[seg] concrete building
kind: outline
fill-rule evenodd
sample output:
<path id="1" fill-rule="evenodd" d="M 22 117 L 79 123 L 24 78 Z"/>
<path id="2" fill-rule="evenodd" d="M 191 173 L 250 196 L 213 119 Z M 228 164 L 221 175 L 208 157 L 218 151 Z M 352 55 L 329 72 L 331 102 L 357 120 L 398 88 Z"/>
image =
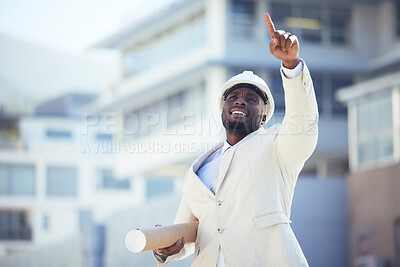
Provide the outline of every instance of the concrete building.
<path id="1" fill-rule="evenodd" d="M 344 89 L 338 93 L 339 98 L 348 103 L 349 109 L 349 119 L 350 161 L 351 171 L 348 178 L 348 193 L 350 221 L 350 238 L 351 266 L 384 266 L 380 262 L 386 262 L 390 266 L 397 266 L 400 262 L 400 208 L 400 198 L 398 192 L 400 188 L 400 83 L 400 71 L 383 75 Z M 362 265 L 367 263 L 372 265 Z"/>
<path id="2" fill-rule="evenodd" d="M 121 53 L 121 79 L 113 94 L 108 94 L 99 103 L 103 110 L 112 110 L 116 112 L 123 123 L 120 127 L 124 142 L 131 140 L 144 140 L 149 137 L 150 132 L 152 143 L 156 138 L 166 138 L 164 133 L 170 130 L 180 130 L 182 123 L 176 123 L 185 119 L 187 124 L 202 125 L 202 129 L 185 126 L 197 135 L 194 141 L 210 142 L 210 130 L 200 123 L 200 113 L 207 123 L 212 123 L 222 138 L 223 132 L 219 124 L 219 116 L 215 102 L 216 93 L 221 85 L 230 77 L 246 69 L 251 69 L 268 81 L 273 91 L 276 103 L 276 114 L 271 123 L 280 122 L 284 110 L 283 103 L 283 92 L 278 69 L 280 63 L 268 53 L 269 36 L 264 24 L 263 11 L 270 10 L 277 28 L 283 27 L 299 35 L 302 46 L 302 55 L 311 69 L 317 93 L 321 116 L 321 136 L 317 150 L 313 158 L 307 163 L 306 171 L 320 176 L 341 175 L 347 170 L 347 143 L 346 126 L 346 108 L 332 97 L 336 89 L 352 83 L 356 73 L 363 70 L 358 62 L 364 60 L 360 43 L 356 36 L 348 34 L 349 30 L 358 24 L 357 9 L 346 4 L 330 4 L 323 3 L 305 4 L 295 4 L 260 1 L 201 1 L 179 1 L 167 11 L 156 14 L 141 23 L 130 26 L 97 45 L 101 47 L 119 49 Z M 137 166 L 125 163 L 135 161 L 138 154 L 126 153 L 121 159 L 120 172 L 125 174 L 153 172 L 169 162 L 172 158 L 166 153 L 150 166 L 144 163 Z M 185 165 L 199 153 L 195 153 L 187 160 L 187 156 L 179 162 Z M 167 114 L 168 118 L 147 115 Z M 138 129 L 138 124 L 153 130 Z M 297 18 L 301 23 L 293 23 L 293 18 Z M 313 12 L 306 11 L 312 7 Z M 174 159 L 175 164 L 180 163 Z"/>
<path id="3" fill-rule="evenodd" d="M 365 63 L 375 43 L 365 45 L 365 24 L 369 20 L 364 16 L 365 12 L 373 13 L 377 6 L 387 6 L 376 1 L 338 1 L 283 1 L 205 0 L 187 1 L 183 0 L 137 24 L 131 25 L 96 45 L 103 48 L 119 49 L 121 58 L 120 80 L 113 90 L 101 97 L 97 103 L 100 111 L 115 112 L 118 119 L 119 144 L 134 149 L 119 153 L 117 163 L 119 176 L 146 180 L 147 188 L 158 188 L 159 184 L 170 188 L 170 192 L 179 192 L 186 169 L 199 154 L 225 138 L 216 102 L 216 95 L 220 87 L 228 78 L 245 70 L 252 70 L 265 79 L 272 89 L 276 104 L 276 113 L 268 126 L 281 121 L 284 111 L 284 98 L 279 71 L 279 62 L 268 53 L 269 36 L 263 17 L 264 11 L 269 11 L 277 28 L 282 28 L 298 35 L 301 43 L 301 55 L 306 61 L 311 71 L 320 108 L 320 134 L 317 149 L 306 165 L 299 179 L 292 212 L 293 227 L 311 266 L 345 266 L 347 262 L 347 246 L 346 187 L 345 174 L 348 170 L 347 157 L 347 133 L 346 106 L 335 100 L 334 95 L 338 88 L 352 84 L 368 67 Z M 107 257 L 134 260 L 122 246 L 120 251 L 113 250 Z M 177 207 L 165 204 L 166 208 L 174 213 Z M 149 255 L 148 264 L 153 260 Z"/>
<path id="4" fill-rule="evenodd" d="M 102 116 L 84 117 L 83 105 L 91 102 L 103 87 L 110 85 L 116 78 L 116 60 L 100 60 L 91 55 L 74 55 L 43 47 L 0 34 L 0 125 L 0 266 L 54 266 L 59 263 L 69 266 L 77 266 L 93 257 L 89 254 L 104 247 L 104 237 L 96 248 L 92 241 L 93 231 L 104 232 L 101 228 L 101 220 L 132 202 L 142 201 L 142 182 L 120 181 L 114 179 L 114 167 L 112 151 L 107 144 L 112 143 L 113 134 L 107 131 L 107 124 Z M 82 243 L 80 237 L 90 240 L 92 244 Z M 71 89 L 80 93 L 71 93 Z"/>
<path id="5" fill-rule="evenodd" d="M 96 261 L 103 261 L 102 254 L 104 250 L 105 241 L 103 237 L 93 242 L 89 240 L 104 236 L 104 228 L 101 223 L 113 213 L 144 201 L 144 183 L 140 180 L 116 180 L 115 175 L 115 156 L 107 144 L 112 143 L 114 134 L 108 127 L 103 117 L 93 117 L 85 116 L 82 107 L 95 99 L 97 95 L 71 93 L 44 103 L 36 108 L 34 115 L 21 117 L 1 117 L 0 186 L 0 266 L 26 266 L 30 264 L 41 266 L 52 266 L 63 263 L 63 260 L 72 260 L 72 266 L 76 266 L 76 262 L 82 262 L 97 257 L 94 252 L 99 253 L 101 257 Z M 54 248 L 81 234 L 82 244 L 79 239 L 75 239 L 79 246 L 68 246 L 81 253 L 71 254 L 71 258 L 66 257 L 67 252 L 57 252 Z M 42 251 L 42 256 L 30 262 L 28 257 L 18 264 L 14 262 L 7 265 L 8 259 L 32 251 Z M 54 252 L 45 254 L 45 248 Z"/>
<path id="6" fill-rule="evenodd" d="M 349 160 L 350 172 L 348 176 L 349 240 L 349 266 L 400 266 L 400 200 L 399 196 L 400 184 L 400 50 L 400 1 L 387 1 L 378 4 L 364 7 L 362 11 L 374 15 L 368 20 L 369 26 L 364 28 L 365 37 L 364 42 L 369 49 L 369 54 L 366 58 L 364 72 L 358 75 L 358 83 L 352 86 L 346 87 L 338 92 L 337 99 L 347 104 L 348 108 L 349 142 Z"/>
<path id="7" fill-rule="evenodd" d="M 400 181 L 400 72 L 396 72 L 365 81 L 339 92 L 339 97 L 349 105 L 349 119 L 350 161 L 351 171 L 348 177 L 348 202 L 350 218 L 349 237 L 351 266 L 399 266 L 400 260 L 400 199 L 399 195 Z M 384 261 L 387 265 L 380 265 Z"/>
<path id="8" fill-rule="evenodd" d="M 127 231 L 136 227 L 150 227 L 157 223 L 167 224 L 172 222 L 179 200 L 184 174 L 189 165 L 199 154 L 225 138 L 216 103 L 216 94 L 223 83 L 233 75 L 249 69 L 265 79 L 273 91 L 276 104 L 276 113 L 268 126 L 281 121 L 284 110 L 284 97 L 279 72 L 279 62 L 268 53 L 269 36 L 262 16 L 265 11 L 270 12 L 277 28 L 282 28 L 298 35 L 301 45 L 301 55 L 311 70 L 320 110 L 319 137 L 317 149 L 306 165 L 298 181 L 292 209 L 293 228 L 311 266 L 359 266 L 368 261 L 395 263 L 396 251 L 394 233 L 398 236 L 398 216 L 396 194 L 399 156 L 398 99 L 398 74 L 387 74 L 399 70 L 399 52 L 400 21 L 398 1 L 359 0 L 347 1 L 332 1 L 193 0 L 180 0 L 169 8 L 124 29 L 98 44 L 97 47 L 115 49 L 120 51 L 120 80 L 113 86 L 108 88 L 91 108 L 107 115 L 100 125 L 111 126 L 116 135 L 100 154 L 101 145 L 85 146 L 86 139 L 75 139 L 78 122 L 65 120 L 61 123 L 46 117 L 19 122 L 15 117 L 6 117 L 8 132 L 25 132 L 31 148 L 27 151 L 24 142 L 14 141 L 12 147 L 15 152 L 3 154 L 1 162 L 34 165 L 34 170 L 25 167 L 23 177 L 31 177 L 34 172 L 38 180 L 32 188 L 28 182 L 22 191 L 39 197 L 12 197 L 3 193 L 0 203 L 12 203 L 12 209 L 24 215 L 11 216 L 23 218 L 20 225 L 32 225 L 33 241 L 22 241 L 21 245 L 37 242 L 52 244 L 45 232 L 45 225 L 52 225 L 63 217 L 55 212 L 62 206 L 69 215 L 68 220 L 75 225 L 66 227 L 70 236 L 76 228 L 79 217 L 103 223 L 97 229 L 98 236 L 104 236 L 105 247 L 99 246 L 100 255 L 92 256 L 107 266 L 148 265 L 155 264 L 150 253 L 134 255 L 124 247 L 123 238 Z M 116 194 L 100 193 L 93 187 L 95 170 L 110 163 L 110 151 L 117 152 L 114 169 L 118 178 L 130 178 L 131 189 L 122 194 L 123 204 L 115 200 Z M 79 188 L 89 193 L 82 196 L 77 189 L 73 198 L 49 196 L 47 180 L 52 171 L 51 166 L 67 169 L 77 165 L 76 171 L 69 171 L 69 177 L 75 176 Z M 49 251 L 63 259 L 58 250 L 86 245 L 74 238 Z M 104 138 L 110 140 L 108 134 L 97 136 L 96 123 L 87 119 L 83 125 L 95 132 L 87 138 L 93 141 Z M 372 78 L 372 80 L 345 90 L 339 98 L 348 103 L 349 110 L 334 97 L 338 89 Z M 68 267 L 83 264 L 78 252 L 71 250 L 77 259 L 73 261 L 62 260 Z M 32 208 L 32 203 L 43 203 L 51 199 L 47 210 Z M 348 147 L 350 152 L 349 194 L 346 196 L 348 165 Z M 25 259 L 38 259 L 45 253 L 41 249 Z M 55 143 L 58 150 L 69 151 L 68 159 L 60 159 L 61 152 L 54 151 Z M 9 167 L 2 168 L 16 178 L 20 172 Z M 350 217 L 351 243 L 347 242 L 348 213 Z M 186 266 L 190 260 L 174 263 L 170 266 Z M 377 198 L 371 198 L 371 188 L 377 189 Z M 88 153 L 75 154 L 75 146 Z M 20 230 L 21 235 L 29 236 L 29 230 Z M 98 204 L 107 208 L 103 212 L 96 208 Z M 345 206 L 348 197 L 350 205 L 350 214 Z M 23 149 L 24 159 L 15 151 Z M 389 172 L 389 178 L 376 179 Z M 372 209 L 377 210 L 376 215 L 370 217 Z M 373 117 L 382 112 L 383 119 Z M 128 180 L 111 180 L 118 184 Z M 346 144 L 349 130 L 350 147 Z M 50 124 L 57 129 L 46 129 Z M 92 208 L 92 214 L 84 212 Z M 347 114 L 350 122 L 347 129 Z M 71 134 L 64 133 L 71 128 Z M 9 266 L 17 266 L 10 261 Z"/>

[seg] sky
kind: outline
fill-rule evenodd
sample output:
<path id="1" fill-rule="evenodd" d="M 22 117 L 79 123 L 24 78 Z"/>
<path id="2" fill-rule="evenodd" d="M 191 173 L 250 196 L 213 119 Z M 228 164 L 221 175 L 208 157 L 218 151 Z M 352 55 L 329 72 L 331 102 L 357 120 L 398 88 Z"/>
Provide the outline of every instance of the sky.
<path id="1" fill-rule="evenodd" d="M 0 0 L 0 33 L 22 40 L 24 40 L 47 47 L 71 53 L 83 53 L 87 48 L 111 35 L 129 23 L 138 20 L 150 13 L 169 5 L 173 0 L 159 0 L 155 1 L 137 0 Z"/>
<path id="2" fill-rule="evenodd" d="M 0 0 L 0 64 L 0 85 L 6 86 L 9 90 L 1 92 L 0 99 L 11 99 L 13 95 L 18 101 L 21 96 L 28 95 L 31 100 L 38 102 L 71 90 L 77 90 L 91 92 L 97 92 L 105 88 L 117 78 L 117 69 L 118 52 L 101 49 L 88 49 L 97 43 L 112 35 L 121 29 L 153 12 L 159 10 L 178 0 L 159 0 L 150 2 L 145 0 Z M 22 45 L 20 40 L 34 45 Z M 14 106 L 14 101 L 9 105 Z M 26 102 L 25 97 L 22 102 Z"/>

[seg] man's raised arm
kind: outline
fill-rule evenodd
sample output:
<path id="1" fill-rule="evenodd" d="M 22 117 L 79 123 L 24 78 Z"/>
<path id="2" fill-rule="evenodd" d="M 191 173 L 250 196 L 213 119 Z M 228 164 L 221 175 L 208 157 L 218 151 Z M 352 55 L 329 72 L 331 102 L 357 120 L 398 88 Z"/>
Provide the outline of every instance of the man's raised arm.
<path id="1" fill-rule="evenodd" d="M 300 172 L 305 162 L 311 155 L 315 148 L 318 135 L 318 129 L 317 125 L 318 119 L 318 109 L 312 81 L 308 68 L 300 58 L 299 53 L 299 42 L 296 36 L 282 30 L 276 30 L 269 14 L 265 13 L 265 19 L 271 38 L 269 45 L 270 53 L 278 59 L 282 60 L 281 74 L 285 93 L 285 116 L 283 120 L 283 124 L 280 128 L 276 140 L 276 151 L 278 156 L 283 164 L 296 172 Z"/>

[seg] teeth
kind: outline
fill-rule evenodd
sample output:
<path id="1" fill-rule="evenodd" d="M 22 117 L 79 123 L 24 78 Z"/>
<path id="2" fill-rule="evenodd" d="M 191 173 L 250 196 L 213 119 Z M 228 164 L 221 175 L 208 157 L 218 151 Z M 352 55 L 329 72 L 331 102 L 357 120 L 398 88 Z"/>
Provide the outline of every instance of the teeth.
<path id="1" fill-rule="evenodd" d="M 246 116 L 246 114 L 240 111 L 233 111 L 232 114 L 237 114 L 241 115 Z"/>

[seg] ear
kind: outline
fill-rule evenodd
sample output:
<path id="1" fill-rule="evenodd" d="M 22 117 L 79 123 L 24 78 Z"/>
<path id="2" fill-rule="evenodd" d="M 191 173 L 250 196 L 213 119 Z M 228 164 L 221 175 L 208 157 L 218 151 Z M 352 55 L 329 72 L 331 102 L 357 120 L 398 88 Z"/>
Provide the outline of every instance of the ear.
<path id="1" fill-rule="evenodd" d="M 261 125 L 261 126 L 265 125 L 266 121 L 266 117 L 267 118 L 265 114 L 262 116 Z"/>

